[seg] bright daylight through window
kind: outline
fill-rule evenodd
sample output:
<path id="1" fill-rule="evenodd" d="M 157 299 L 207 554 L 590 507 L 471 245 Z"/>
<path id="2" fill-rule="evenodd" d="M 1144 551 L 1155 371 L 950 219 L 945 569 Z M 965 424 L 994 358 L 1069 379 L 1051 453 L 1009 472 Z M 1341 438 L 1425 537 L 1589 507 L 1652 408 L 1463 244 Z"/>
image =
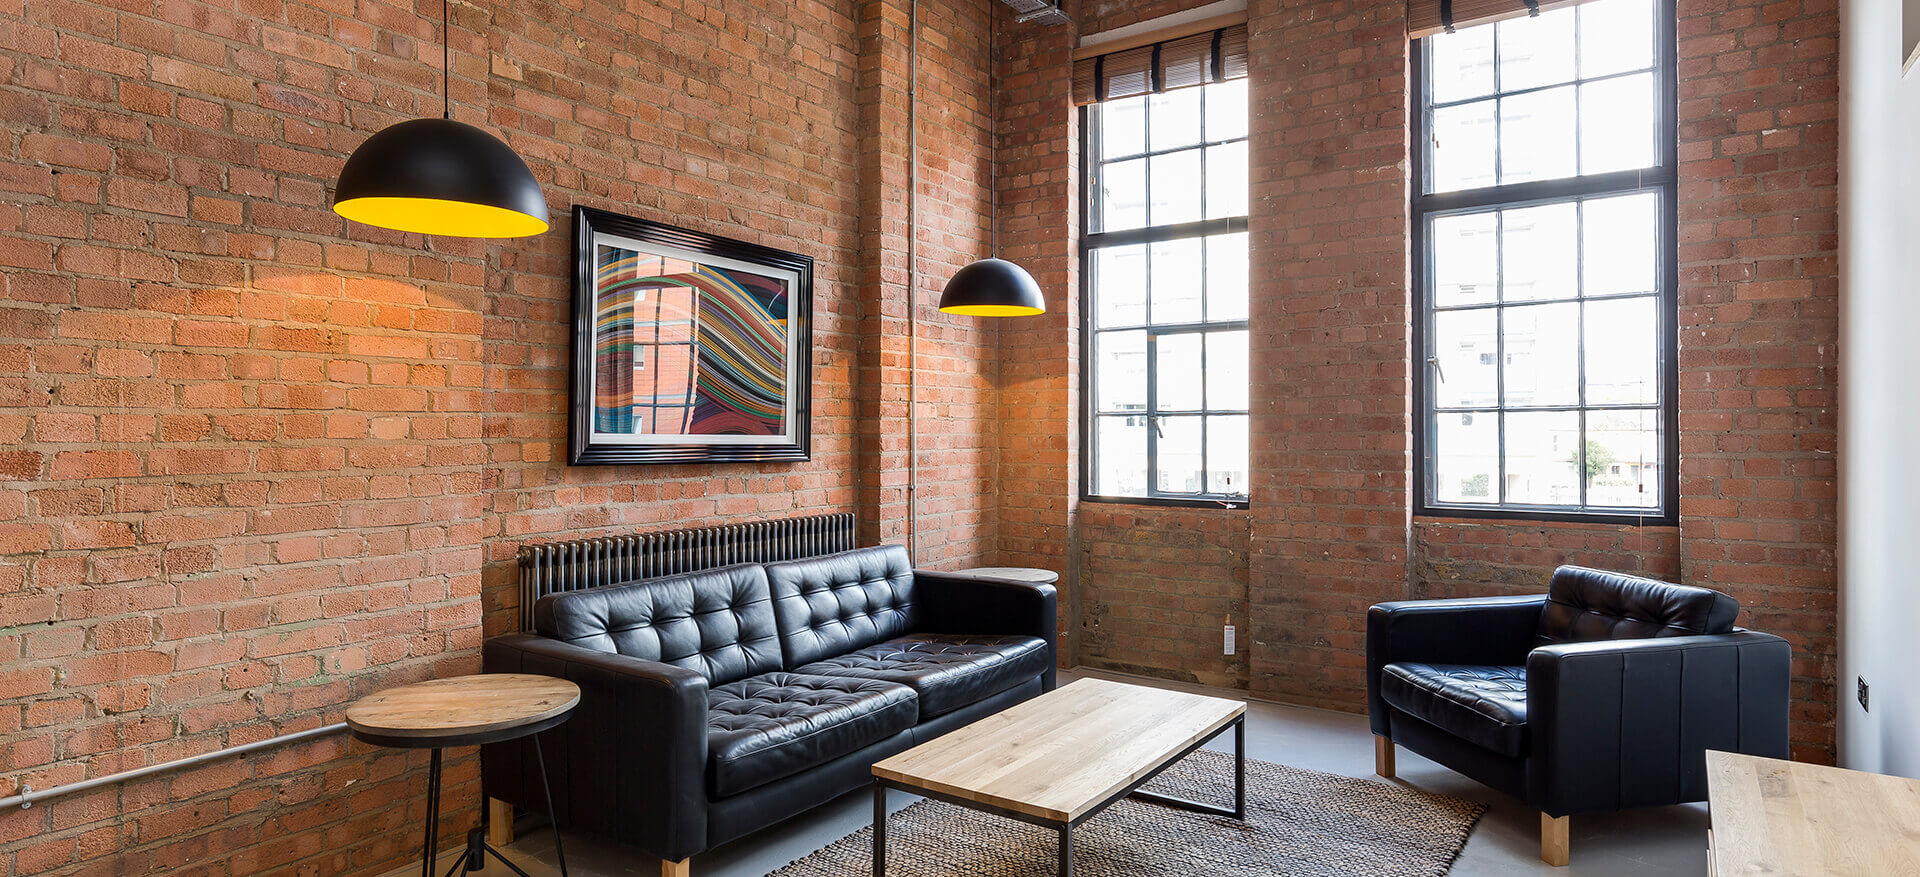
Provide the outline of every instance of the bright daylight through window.
<path id="1" fill-rule="evenodd" d="M 1670 520 L 1673 511 L 1674 163 L 1672 8 L 1665 0 L 1595 0 L 1531 17 L 1469 27 L 1419 40 L 1422 106 L 1415 120 L 1420 176 L 1414 200 L 1415 270 L 1420 307 L 1420 413 L 1418 462 L 1422 512 L 1433 514 L 1484 514 L 1536 518 L 1570 515 Z"/>
<path id="2" fill-rule="evenodd" d="M 1086 124 L 1088 187 L 1086 251 L 1090 448 L 1089 495 L 1096 497 L 1242 501 L 1247 497 L 1249 388 L 1247 238 L 1247 92 L 1245 78 L 1103 102 L 1089 106 Z"/>

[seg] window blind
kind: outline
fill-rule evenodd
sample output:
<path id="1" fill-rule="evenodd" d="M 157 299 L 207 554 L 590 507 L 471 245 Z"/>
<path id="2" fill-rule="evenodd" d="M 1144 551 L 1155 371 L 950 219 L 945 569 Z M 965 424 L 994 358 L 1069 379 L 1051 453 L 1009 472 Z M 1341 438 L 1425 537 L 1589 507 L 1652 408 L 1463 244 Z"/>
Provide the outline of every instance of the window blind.
<path id="1" fill-rule="evenodd" d="M 1075 60 L 1072 97 L 1077 105 L 1208 84 L 1246 76 L 1248 68 L 1248 32 L 1245 24 L 1236 24 Z"/>
<path id="2" fill-rule="evenodd" d="M 1445 31 L 1449 22 L 1456 29 L 1505 19 L 1516 18 L 1573 5 L 1580 0 L 1407 0 L 1407 27 L 1410 38 L 1420 38 Z"/>

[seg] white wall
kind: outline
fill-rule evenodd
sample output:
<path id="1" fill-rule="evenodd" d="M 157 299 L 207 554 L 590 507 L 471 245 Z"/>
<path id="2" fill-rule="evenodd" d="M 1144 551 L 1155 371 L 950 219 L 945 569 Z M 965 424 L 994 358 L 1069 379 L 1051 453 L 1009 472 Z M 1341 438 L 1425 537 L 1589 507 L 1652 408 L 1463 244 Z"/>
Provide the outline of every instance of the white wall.
<path id="1" fill-rule="evenodd" d="M 1843 0 L 1840 265 L 1841 269 L 1841 576 L 1840 759 L 1846 767 L 1920 777 L 1920 399 L 1920 69 L 1903 77 L 1903 16 L 1920 14 L 1917 0 Z M 1870 711 L 1863 711 L 1855 699 L 1855 678 L 1863 674 L 1871 685 Z"/>

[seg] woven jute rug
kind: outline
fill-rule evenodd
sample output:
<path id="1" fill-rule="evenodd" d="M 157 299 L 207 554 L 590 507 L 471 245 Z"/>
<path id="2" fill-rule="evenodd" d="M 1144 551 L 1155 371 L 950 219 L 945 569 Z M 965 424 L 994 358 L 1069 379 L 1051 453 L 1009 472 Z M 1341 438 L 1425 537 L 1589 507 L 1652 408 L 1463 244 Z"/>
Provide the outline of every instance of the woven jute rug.
<path id="1" fill-rule="evenodd" d="M 1248 759 L 1246 822 L 1125 799 L 1073 830 L 1077 877 L 1133 877 L 1137 875 L 1406 875 L 1443 875 L 1449 870 L 1485 805 L 1369 780 L 1357 779 Z M 1040 877 L 1056 873 L 1056 832 L 944 802 L 922 800 L 890 816 L 887 871 L 890 877 Z M 1156 778 L 1145 788 L 1191 799 L 1231 804 L 1232 756 L 1200 749 Z M 864 877 L 871 873 L 872 830 L 869 826 L 775 872 L 768 877 Z"/>

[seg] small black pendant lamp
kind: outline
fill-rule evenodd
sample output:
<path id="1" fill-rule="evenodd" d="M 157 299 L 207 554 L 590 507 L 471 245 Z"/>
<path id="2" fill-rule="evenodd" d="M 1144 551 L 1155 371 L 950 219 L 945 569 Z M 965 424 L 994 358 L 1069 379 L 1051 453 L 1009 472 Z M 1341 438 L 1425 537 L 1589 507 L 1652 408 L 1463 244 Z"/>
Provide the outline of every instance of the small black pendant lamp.
<path id="1" fill-rule="evenodd" d="M 1002 317 L 1043 314 L 1046 309 L 1042 290 L 1031 274 L 1015 263 L 997 258 L 987 258 L 972 262 L 955 273 L 944 286 L 938 307 L 942 312 L 966 315 Z"/>
<path id="2" fill-rule="evenodd" d="M 534 236 L 550 229 L 549 214 L 543 193 L 527 165 L 505 143 L 480 128 L 450 119 L 450 62 L 448 0 L 443 0 L 443 89 L 446 101 L 442 119 L 423 118 L 397 123 L 369 137 L 347 160 L 335 188 L 333 211 L 349 220 L 396 230 L 457 237 L 504 238 Z"/>

